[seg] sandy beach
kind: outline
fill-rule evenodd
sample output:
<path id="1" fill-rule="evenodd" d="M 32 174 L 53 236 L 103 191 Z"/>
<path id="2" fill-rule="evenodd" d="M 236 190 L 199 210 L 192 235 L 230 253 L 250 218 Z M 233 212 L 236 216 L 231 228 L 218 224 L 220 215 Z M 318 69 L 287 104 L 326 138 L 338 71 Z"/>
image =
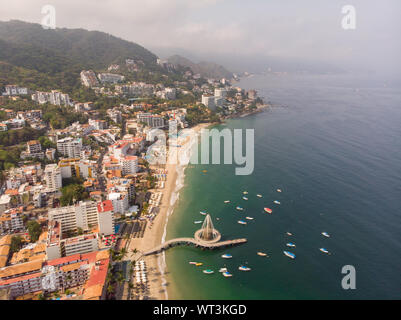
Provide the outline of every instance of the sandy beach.
<path id="1" fill-rule="evenodd" d="M 152 223 L 147 225 L 143 238 L 139 238 L 131 239 L 128 252 L 132 252 L 135 248 L 140 253 L 131 256 L 131 260 L 139 257 L 141 252 L 145 252 L 159 245 L 164 241 L 168 220 L 168 216 L 173 212 L 175 199 L 172 198 L 173 194 L 177 193 L 182 186 L 177 186 L 178 169 L 183 165 L 172 163 L 164 166 L 168 173 L 164 189 L 158 189 L 154 190 L 163 194 L 161 202 L 160 211 Z M 168 299 L 168 287 L 171 285 L 168 281 L 168 270 L 165 265 L 163 253 L 159 254 L 140 258 L 145 261 L 148 269 L 149 289 L 148 299 L 152 299 L 161 300 Z M 191 129 L 198 133 L 201 129 L 209 126 L 211 124 L 200 124 Z"/>

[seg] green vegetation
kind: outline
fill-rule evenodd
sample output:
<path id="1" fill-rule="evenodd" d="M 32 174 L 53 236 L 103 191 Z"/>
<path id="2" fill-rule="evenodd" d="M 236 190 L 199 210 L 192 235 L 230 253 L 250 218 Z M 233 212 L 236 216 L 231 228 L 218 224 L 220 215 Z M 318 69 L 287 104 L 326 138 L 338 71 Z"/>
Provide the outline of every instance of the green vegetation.
<path id="1" fill-rule="evenodd" d="M 85 188 L 80 184 L 73 183 L 66 186 L 65 186 L 61 189 L 62 193 L 62 195 L 60 199 L 61 206 L 65 206 L 72 205 L 76 202 L 88 199 L 89 197 L 89 193 L 85 191 Z"/>
<path id="2" fill-rule="evenodd" d="M 22 248 L 23 242 L 23 240 L 21 236 L 13 236 L 11 240 L 10 250 L 12 254 L 13 253 L 17 252 Z"/>
<path id="3" fill-rule="evenodd" d="M 24 128 L 16 130 L 11 130 L 4 132 L 0 132 L 0 145 L 5 146 L 11 146 L 15 145 L 32 140 L 38 139 L 38 138 L 45 133 L 41 130 L 36 130 L 32 128 L 28 127 L 24 127 Z"/>
<path id="4" fill-rule="evenodd" d="M 42 229 L 40 225 L 37 221 L 29 221 L 27 224 L 28 232 L 32 243 L 36 242 L 38 240 L 40 235 L 42 231 Z"/>

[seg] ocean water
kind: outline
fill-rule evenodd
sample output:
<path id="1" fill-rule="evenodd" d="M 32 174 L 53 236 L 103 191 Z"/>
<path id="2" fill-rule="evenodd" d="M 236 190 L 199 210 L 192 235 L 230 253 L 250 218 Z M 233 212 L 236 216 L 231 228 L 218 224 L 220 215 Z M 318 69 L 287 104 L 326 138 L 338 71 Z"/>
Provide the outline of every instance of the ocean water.
<path id="1" fill-rule="evenodd" d="M 247 238 L 249 243 L 224 250 L 208 251 L 186 247 L 173 248 L 166 252 L 166 260 L 170 277 L 169 299 L 401 299 L 401 86 L 370 77 L 344 76 L 279 76 L 269 75 L 244 79 L 239 85 L 246 89 L 254 88 L 276 106 L 263 113 L 229 121 L 217 128 L 255 129 L 255 170 L 251 176 L 235 176 L 235 165 L 197 165 L 186 168 L 185 182 L 168 225 L 166 239 L 192 235 L 200 227 L 193 222 L 203 219 L 199 211 L 211 212 L 216 227 L 222 234 L 224 239 Z M 356 290 L 344 290 L 341 285 L 342 269 L 347 264 L 356 268 Z M 232 274 L 233 278 L 225 278 L 217 271 L 225 265 Z M 283 255 L 283 249 L 296 253 L 296 259 L 292 260 Z M 255 217 L 245 226 L 236 223 L 247 216 Z M 247 273 L 237 270 L 241 264 L 246 264 L 253 270 Z M 189 265 L 189 261 L 204 262 L 202 268 Z M 263 207 L 273 208 L 273 216 L 263 213 Z M 208 276 L 201 272 L 209 267 L 216 273 Z M 233 259 L 225 260 L 220 257 L 225 253 L 233 254 Z M 249 202 L 242 200 L 242 191 L 248 191 Z M 258 251 L 267 252 L 270 257 L 264 258 L 257 255 Z M 323 254 L 318 250 L 324 246 L 332 255 Z M 286 248 L 288 241 L 297 244 L 295 249 Z M 244 213 L 234 209 L 237 205 L 245 207 Z M 322 231 L 329 232 L 331 239 L 321 236 Z M 274 200 L 280 201 L 281 205 L 272 204 Z M 231 200 L 231 204 L 224 204 L 224 200 Z M 263 195 L 262 199 L 255 196 L 259 193 Z M 285 232 L 292 232 L 291 238 Z"/>

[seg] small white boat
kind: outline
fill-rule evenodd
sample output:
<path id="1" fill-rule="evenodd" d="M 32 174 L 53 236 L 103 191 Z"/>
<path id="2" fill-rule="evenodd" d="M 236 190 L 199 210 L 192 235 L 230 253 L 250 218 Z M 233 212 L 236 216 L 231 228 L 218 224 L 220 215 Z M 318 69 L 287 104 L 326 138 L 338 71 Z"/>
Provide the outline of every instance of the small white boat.
<path id="1" fill-rule="evenodd" d="M 244 210 L 244 208 L 237 206 L 239 207 L 236 207 L 237 210 L 242 211 Z"/>
<path id="2" fill-rule="evenodd" d="M 194 224 L 202 224 L 204 222 L 202 221 L 194 221 Z"/>
<path id="3" fill-rule="evenodd" d="M 288 257 L 292 259 L 295 259 L 296 257 L 297 256 L 293 253 L 288 251 L 283 251 L 284 254 Z"/>
<path id="4" fill-rule="evenodd" d="M 289 232 L 285 233 L 289 236 L 293 236 L 293 234 Z"/>
<path id="5" fill-rule="evenodd" d="M 241 266 L 237 269 L 241 270 L 239 271 L 243 271 L 248 272 L 246 271 L 251 271 L 251 268 L 245 266 Z"/>
<path id="6" fill-rule="evenodd" d="M 282 193 L 282 190 L 281 189 L 277 189 L 277 192 Z"/>
<path id="7" fill-rule="evenodd" d="M 246 191 L 244 191 L 243 194 L 246 195 L 249 193 Z"/>
<path id="8" fill-rule="evenodd" d="M 228 268 L 223 267 L 225 268 L 220 268 L 219 272 L 222 273 L 229 271 L 226 269 Z"/>
<path id="9" fill-rule="evenodd" d="M 267 257 L 268 255 L 266 253 L 262 252 L 257 252 L 257 255 L 263 257 Z"/>
<path id="10" fill-rule="evenodd" d="M 231 259 L 232 257 L 232 255 L 230 254 L 225 254 L 221 256 L 223 259 Z"/>
<path id="11" fill-rule="evenodd" d="M 230 200 L 227 200 L 223 202 L 226 204 L 230 203 Z"/>
<path id="12" fill-rule="evenodd" d="M 238 224 L 245 225 L 247 225 L 247 222 L 246 222 L 242 220 L 238 221 Z"/>
<path id="13" fill-rule="evenodd" d="M 251 220 L 251 221 L 255 219 L 252 217 L 246 217 L 247 220 Z"/>
<path id="14" fill-rule="evenodd" d="M 228 272 L 224 272 L 223 275 L 224 277 L 229 278 L 227 277 L 232 277 L 232 274 L 227 271 Z"/>
<path id="15" fill-rule="evenodd" d="M 209 269 L 205 270 L 203 270 L 203 273 L 208 274 L 212 274 L 215 272 L 213 270 Z"/>
<path id="16" fill-rule="evenodd" d="M 289 247 L 294 248 L 297 246 L 293 243 L 287 243 L 286 246 Z"/>
<path id="17" fill-rule="evenodd" d="M 249 199 L 247 197 L 243 197 L 243 200 L 248 201 Z"/>
<path id="18" fill-rule="evenodd" d="M 259 194 L 257 194 L 257 197 L 262 198 L 263 198 L 263 196 Z"/>
<path id="19" fill-rule="evenodd" d="M 320 248 L 319 250 L 324 253 L 326 254 L 330 254 L 328 250 L 324 248 Z"/>
<path id="20" fill-rule="evenodd" d="M 207 214 L 207 212 L 205 212 L 201 211 L 200 214 L 206 216 Z"/>
<path id="21" fill-rule="evenodd" d="M 275 204 L 280 205 L 281 205 L 281 202 L 277 201 L 274 201 Z"/>
<path id="22" fill-rule="evenodd" d="M 326 237 L 329 238 L 330 238 L 330 235 L 326 232 L 322 232 L 321 234 Z"/>
<path id="23" fill-rule="evenodd" d="M 197 262 L 189 262 L 190 265 L 197 265 L 199 263 Z"/>

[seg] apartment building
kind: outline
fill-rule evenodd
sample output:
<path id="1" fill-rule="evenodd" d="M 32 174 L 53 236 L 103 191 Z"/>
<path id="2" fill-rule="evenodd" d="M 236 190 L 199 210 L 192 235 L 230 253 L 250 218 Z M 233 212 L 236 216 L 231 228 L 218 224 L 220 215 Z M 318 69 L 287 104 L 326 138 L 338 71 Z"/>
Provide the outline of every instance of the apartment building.
<path id="1" fill-rule="evenodd" d="M 5 88 L 5 92 L 2 93 L 3 96 L 10 96 L 23 95 L 27 95 L 28 93 L 28 89 L 25 87 L 20 87 L 16 85 L 6 85 Z"/>
<path id="2" fill-rule="evenodd" d="M 84 300 L 99 300 L 105 298 L 105 287 L 106 279 L 110 258 L 108 251 L 99 251 L 86 254 L 78 254 L 66 257 L 50 260 L 45 262 L 38 260 L 7 267 L 0 269 L 0 289 L 9 290 L 11 300 L 31 294 L 36 294 L 44 292 L 55 292 L 61 290 L 83 286 L 83 294 L 80 298 Z"/>
<path id="3" fill-rule="evenodd" d="M 47 188 L 51 190 L 56 191 L 62 187 L 62 180 L 61 171 L 57 164 L 48 164 L 50 165 L 46 165 L 44 173 L 44 180 L 45 178 Z"/>
<path id="4" fill-rule="evenodd" d="M 99 86 L 99 82 L 97 78 L 95 73 L 91 70 L 85 71 L 84 69 L 80 74 L 82 84 L 87 87 L 95 87 Z"/>
<path id="5" fill-rule="evenodd" d="M 63 159 L 59 161 L 58 166 L 60 169 L 62 178 L 69 178 L 74 177 L 87 179 L 88 178 L 97 178 L 97 173 L 96 171 L 97 165 L 96 161 L 84 160 L 77 158 L 72 158 L 70 159 Z"/>
<path id="6" fill-rule="evenodd" d="M 112 201 L 108 200 L 107 201 L 99 202 L 97 206 L 98 211 L 99 229 L 99 233 L 102 235 L 110 235 L 115 233 L 114 213 L 114 209 Z"/>
<path id="7" fill-rule="evenodd" d="M 23 208 L 21 207 L 22 208 L 17 208 L 9 209 L 0 214 L 0 234 L 2 234 L 7 232 L 13 233 L 18 232 L 24 229 L 23 221 L 22 218 L 22 214 Z"/>
<path id="8" fill-rule="evenodd" d="M 162 128 L 165 126 L 165 122 L 163 117 L 151 114 L 152 113 L 140 113 L 136 115 L 139 122 L 146 123 L 149 127 L 154 128 Z"/>
<path id="9" fill-rule="evenodd" d="M 111 230 L 112 233 L 107 234 L 102 231 L 99 233 L 109 235 L 114 233 L 114 220 L 110 222 L 109 221 L 110 225 L 102 225 L 107 222 L 100 219 L 99 218 L 100 213 L 98 203 L 91 201 L 84 202 L 82 201 L 76 205 L 52 209 L 48 213 L 48 218 L 49 222 L 54 221 L 61 222 L 61 232 L 65 233 L 69 231 L 75 231 L 79 228 L 85 231 L 88 231 L 98 226 L 100 230 Z M 108 208 L 112 208 L 112 203 L 107 203 Z M 113 212 L 113 208 L 109 211 Z"/>
<path id="10" fill-rule="evenodd" d="M 121 75 L 109 73 L 102 73 L 97 75 L 101 83 L 107 83 L 116 84 L 116 83 L 124 81 L 125 77 Z"/>
<path id="11" fill-rule="evenodd" d="M 99 244 L 98 234 L 96 233 L 87 234 L 68 238 L 64 238 L 62 227 L 63 223 L 58 221 L 49 221 L 48 235 L 46 249 L 47 258 L 50 260 L 73 255 L 78 254 L 83 254 L 91 252 L 98 251 L 99 247 L 98 242 Z"/>
<path id="12" fill-rule="evenodd" d="M 82 139 L 78 138 L 79 139 L 75 139 L 71 137 L 66 137 L 68 138 L 61 139 L 57 141 L 57 151 L 59 152 L 66 157 L 71 158 L 80 158 L 80 156 L 82 149 Z"/>

